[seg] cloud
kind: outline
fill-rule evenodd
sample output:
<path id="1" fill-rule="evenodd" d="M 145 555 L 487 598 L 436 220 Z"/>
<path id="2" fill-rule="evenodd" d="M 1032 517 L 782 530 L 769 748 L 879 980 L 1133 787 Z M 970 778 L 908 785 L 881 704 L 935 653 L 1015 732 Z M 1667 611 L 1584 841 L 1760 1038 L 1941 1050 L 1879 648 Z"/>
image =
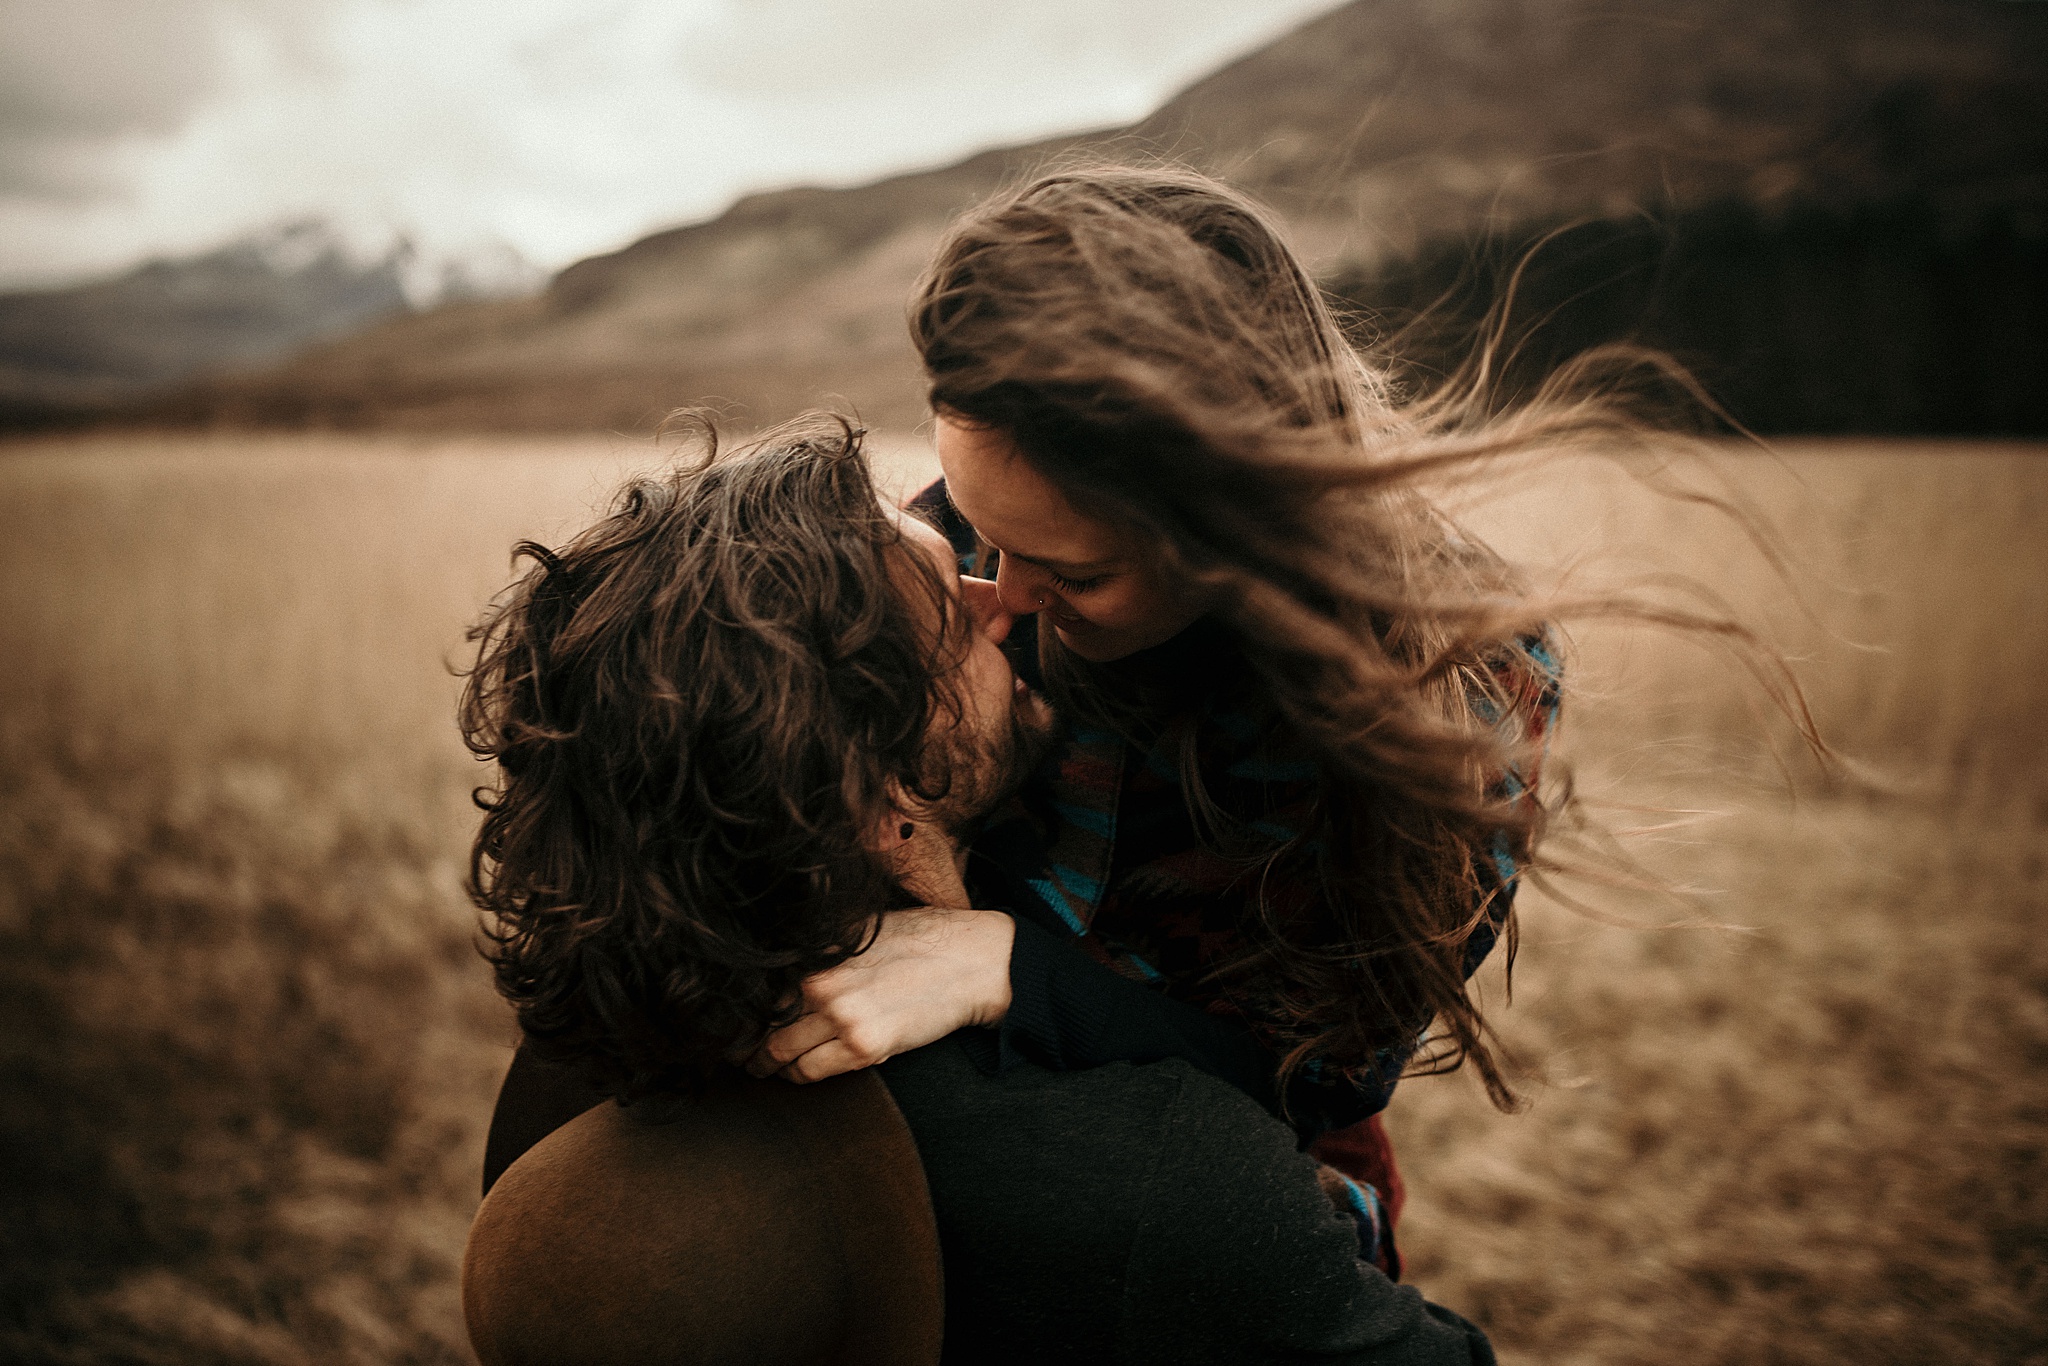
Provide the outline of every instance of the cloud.
<path id="1" fill-rule="evenodd" d="M 46 198 L 72 205 L 118 191 L 118 145 L 124 137 L 173 133 L 202 101 L 219 76 L 211 31 L 174 4 L 153 4 L 146 0 L 70 0 L 48 3 L 7 0 L 0 4 L 0 196 Z"/>
<path id="2" fill-rule="evenodd" d="M 173 130 L 214 84 L 218 72 L 210 16 L 191 12 L 215 8 L 155 0 L 8 0 L 0 6 L 0 134 L 12 139 L 39 136 L 86 138 Z"/>
<path id="3" fill-rule="evenodd" d="M 847 183 L 1013 141 L 1131 120 L 1213 64 L 1328 6 L 1329 0 L 1124 0 L 864 0 L 161 0 L 0 0 L 0 269 L 11 282 L 103 271 L 150 253 L 188 252 L 284 218 L 320 217 L 370 247 L 403 230 L 433 253 L 504 242 L 549 267 L 619 244 L 656 227 L 713 213 L 742 191 L 801 181 Z"/>
<path id="4" fill-rule="evenodd" d="M 1016 95 L 1097 86 L 1105 79 L 1122 86 L 1176 85 L 1238 48 L 1254 43 L 1331 6 L 1328 0 L 1112 0 L 1091 4 L 1065 0 L 988 0 L 968 6 L 953 0 L 896 0 L 856 7 L 833 0 L 736 0 L 698 34 L 688 57 L 704 83 L 744 95 L 771 91 L 866 95 L 884 72 L 899 74 L 904 86 L 981 91 L 987 117 Z"/>
<path id="5" fill-rule="evenodd" d="M 280 53 L 305 53 L 305 38 L 320 18 L 321 0 L 0 0 L 0 196 L 90 191 L 103 172 L 117 172 L 121 149 L 132 141 L 173 136 L 224 87 L 229 45 L 237 30 L 263 33 Z"/>

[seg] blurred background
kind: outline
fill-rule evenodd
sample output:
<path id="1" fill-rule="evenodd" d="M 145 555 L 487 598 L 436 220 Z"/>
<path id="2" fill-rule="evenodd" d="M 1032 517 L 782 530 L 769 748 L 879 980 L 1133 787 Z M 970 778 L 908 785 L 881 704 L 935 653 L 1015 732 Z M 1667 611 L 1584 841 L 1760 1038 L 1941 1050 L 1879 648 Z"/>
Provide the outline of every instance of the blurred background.
<path id="1" fill-rule="evenodd" d="M 514 539 L 563 540 L 665 449 L 651 434 L 669 409 L 711 399 L 742 429 L 824 402 L 864 418 L 885 485 L 906 492 L 935 472 L 902 302 L 947 217 L 1061 152 L 1177 156 L 1271 201 L 1328 289 L 1412 387 L 1454 367 L 1515 270 L 1509 395 L 1587 346 L 1628 339 L 1671 351 L 1763 446 L 1727 438 L 1626 467 L 1588 458 L 1447 492 L 1462 519 L 1546 583 L 1704 582 L 1790 656 L 1848 775 L 1815 769 L 1741 669 L 1688 643 L 1583 625 L 1561 753 L 1619 844 L 1683 897 L 1591 880 L 1531 892 L 1512 1007 L 1495 963 L 1482 984 L 1527 1072 L 1528 1109 L 1502 1116 L 1461 1076 L 1407 1081 L 1389 1112 L 1411 1191 L 1402 1233 L 1412 1281 L 1490 1328 L 1507 1362 L 2048 1362 L 2048 947 L 2048 725 L 2048 5 L 2031 0 L 1162 0 L 827 4 L 827 0 L 0 0 L 0 1022 L 0 1358 L 25 1362 L 466 1362 L 455 1271 L 477 1191 L 483 1127 L 512 1042 L 461 890 L 479 771 L 451 722 L 467 625 L 507 579 Z M 1747 508 L 1784 563 L 1729 519 L 1675 488 Z"/>

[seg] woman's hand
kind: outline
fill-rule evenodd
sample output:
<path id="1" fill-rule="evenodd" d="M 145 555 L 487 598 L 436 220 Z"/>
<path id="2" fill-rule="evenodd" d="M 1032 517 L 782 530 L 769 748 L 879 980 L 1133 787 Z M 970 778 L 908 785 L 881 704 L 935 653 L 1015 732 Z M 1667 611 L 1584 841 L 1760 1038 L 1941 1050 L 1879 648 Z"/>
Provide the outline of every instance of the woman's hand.
<path id="1" fill-rule="evenodd" d="M 870 1066 L 970 1025 L 993 1026 L 1006 1016 L 1010 1003 L 1009 965 L 1016 925 L 1009 915 L 996 911 L 928 907 L 884 913 L 874 943 L 863 953 L 806 980 L 802 987 L 805 1015 L 769 1036 L 747 1065 L 754 1076 L 777 1074 L 801 1084 Z"/>

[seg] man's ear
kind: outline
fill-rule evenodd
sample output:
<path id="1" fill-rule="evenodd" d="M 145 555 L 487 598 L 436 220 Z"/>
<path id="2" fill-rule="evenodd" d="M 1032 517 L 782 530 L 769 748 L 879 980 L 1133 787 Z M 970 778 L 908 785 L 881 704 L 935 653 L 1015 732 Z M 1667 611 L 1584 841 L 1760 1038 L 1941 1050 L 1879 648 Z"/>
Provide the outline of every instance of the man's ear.
<path id="1" fill-rule="evenodd" d="M 900 785 L 892 779 L 887 786 L 887 800 L 870 820 L 863 835 L 863 845 L 876 854 L 891 854 L 909 842 L 916 835 L 917 823 L 907 812 L 908 802 Z"/>
<path id="2" fill-rule="evenodd" d="M 869 822 L 864 839 L 865 846 L 884 859 L 904 891 L 925 905 L 966 909 L 970 904 L 961 876 L 958 845 L 940 823 L 928 817 L 893 780 L 889 785 L 887 806 Z"/>

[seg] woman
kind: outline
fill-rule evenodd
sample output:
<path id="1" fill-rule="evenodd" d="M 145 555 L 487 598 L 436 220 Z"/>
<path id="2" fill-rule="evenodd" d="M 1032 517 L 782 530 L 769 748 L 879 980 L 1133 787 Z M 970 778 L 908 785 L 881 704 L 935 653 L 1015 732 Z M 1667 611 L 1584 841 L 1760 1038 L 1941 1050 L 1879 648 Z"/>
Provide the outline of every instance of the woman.
<path id="1" fill-rule="evenodd" d="M 917 499 L 1022 620 L 1011 644 L 1069 726 L 1057 759 L 973 841 L 968 881 L 1015 919 L 1014 935 L 989 931 L 988 911 L 920 911 L 886 921 L 876 950 L 808 983 L 805 1017 L 773 1036 L 755 1065 L 803 1081 L 875 1060 L 973 1023 L 996 1024 L 990 1066 L 1017 1055 L 1058 1067 L 1180 1054 L 1257 1094 L 1349 1179 L 1325 1182 L 1358 1213 L 1367 1245 L 1390 1271 L 1398 1180 L 1376 1116 L 1402 1072 L 1474 1064 L 1499 1105 L 1512 1098 L 1468 977 L 1497 941 L 1514 942 L 1512 891 L 1546 818 L 1533 776 L 1557 697 L 1541 613 L 1491 555 L 1455 532 L 1416 490 L 1420 479 L 1601 425 L 1599 406 L 1543 400 L 1500 418 L 1476 418 L 1474 402 L 1401 403 L 1355 349 L 1261 207 L 1195 172 L 1107 167 L 1054 174 L 987 202 L 953 225 L 913 296 L 910 325 L 928 373 L 944 482 Z"/>

